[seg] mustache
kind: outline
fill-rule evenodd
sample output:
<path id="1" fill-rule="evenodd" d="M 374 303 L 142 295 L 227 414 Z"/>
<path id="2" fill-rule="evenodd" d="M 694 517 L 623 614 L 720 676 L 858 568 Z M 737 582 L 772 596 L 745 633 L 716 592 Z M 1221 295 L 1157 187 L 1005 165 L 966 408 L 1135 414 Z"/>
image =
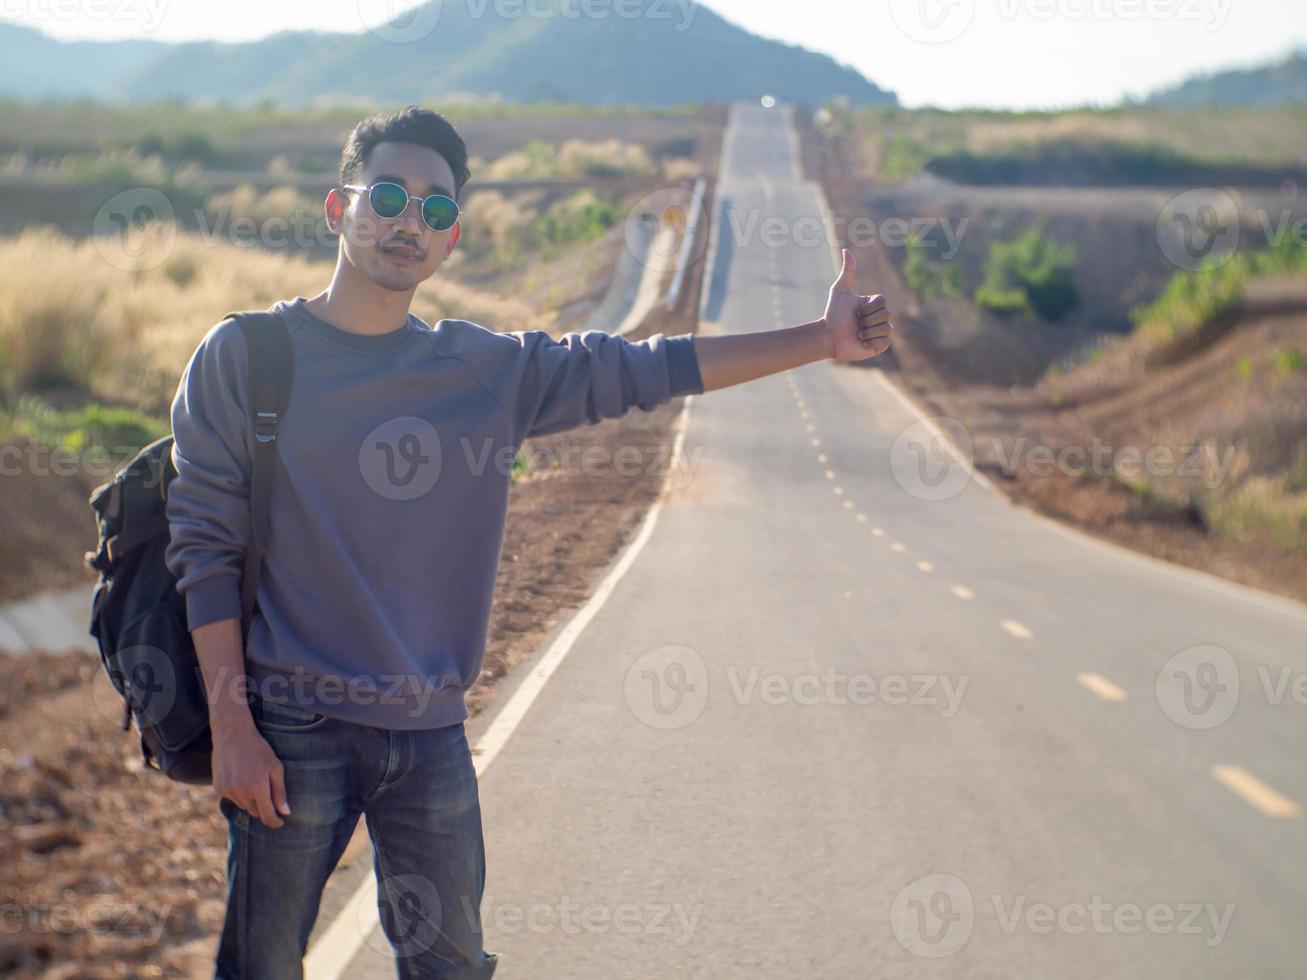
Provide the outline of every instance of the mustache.
<path id="1" fill-rule="evenodd" d="M 425 250 L 420 247 L 417 243 L 404 239 L 392 239 L 382 243 L 377 247 L 384 249 L 396 247 L 401 248 L 414 254 L 420 257 L 425 255 Z"/>

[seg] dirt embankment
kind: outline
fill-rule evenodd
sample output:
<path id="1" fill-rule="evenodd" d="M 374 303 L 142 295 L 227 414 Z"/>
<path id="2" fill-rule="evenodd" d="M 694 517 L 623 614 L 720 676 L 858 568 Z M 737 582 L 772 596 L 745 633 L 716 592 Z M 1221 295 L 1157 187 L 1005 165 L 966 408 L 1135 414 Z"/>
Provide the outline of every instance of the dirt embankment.
<path id="1" fill-rule="evenodd" d="M 975 314 L 965 299 L 923 302 L 908 289 L 901 273 L 903 256 L 879 242 L 855 245 L 861 277 L 891 298 L 897 312 L 894 348 L 876 362 L 931 412 L 961 420 L 973 442 L 976 465 L 1016 501 L 1118 544 L 1307 602 L 1307 550 L 1299 495 L 1307 492 L 1307 371 L 1295 365 L 1292 351 L 1307 351 L 1307 281 L 1253 281 L 1243 307 L 1181 344 L 1159 344 L 1125 332 L 1124 310 L 1154 294 L 1172 269 L 1157 261 L 1155 240 L 1148 242 L 1156 211 L 1139 216 L 1103 200 L 1076 216 L 1065 195 L 1039 189 L 1006 188 L 1007 214 L 994 227 L 1019 228 L 1037 220 L 1083 241 L 1078 273 L 1089 304 L 1067 327 L 1037 323 L 1000 323 Z M 907 201 L 906 216 L 956 215 L 956 199 L 904 198 L 852 178 L 857 169 L 808 125 L 800 131 L 807 174 L 822 184 L 841 222 Z M 1048 377 L 1046 368 L 1067 358 L 1074 366 Z M 1099 347 L 1094 357 L 1083 356 L 1089 344 Z"/>
<path id="2" fill-rule="evenodd" d="M 61 473 L 55 469 L 68 461 L 27 440 L 0 430 L 0 457 L 6 464 L 0 479 L 4 488 L 0 496 L 0 569 L 0 602 L 15 600 L 47 590 L 83 583 L 90 587 L 95 578 L 85 567 L 82 554 L 96 546 L 96 526 L 87 500 L 97 484 L 109 478 L 108 471 L 98 478 L 82 467 L 73 466 Z"/>

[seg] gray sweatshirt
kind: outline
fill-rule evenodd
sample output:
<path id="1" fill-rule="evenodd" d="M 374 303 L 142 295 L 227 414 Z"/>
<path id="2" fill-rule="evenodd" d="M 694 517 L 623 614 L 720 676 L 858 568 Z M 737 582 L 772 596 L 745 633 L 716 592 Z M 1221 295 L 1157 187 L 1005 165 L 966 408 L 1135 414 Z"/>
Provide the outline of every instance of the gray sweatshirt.
<path id="1" fill-rule="evenodd" d="M 432 328 L 412 313 L 398 330 L 371 336 L 343 331 L 308 312 L 303 296 L 272 307 L 286 317 L 294 355 L 294 387 L 279 429 L 270 508 L 270 532 L 246 654 L 246 668 L 258 695 L 357 723 L 392 729 L 440 728 L 466 719 L 464 693 L 480 676 L 508 504 L 512 463 L 523 440 L 623 416 L 634 405 L 647 412 L 675 396 L 704 391 L 691 334 L 636 341 L 594 330 L 554 338 L 540 330 L 496 332 L 462 319 L 442 319 Z M 253 443 L 244 335 L 235 320 L 223 320 L 206 333 L 183 372 L 171 410 L 176 471 L 165 507 L 172 535 L 164 559 L 185 599 L 189 628 L 239 616 L 243 554 L 250 536 L 249 487 Z"/>

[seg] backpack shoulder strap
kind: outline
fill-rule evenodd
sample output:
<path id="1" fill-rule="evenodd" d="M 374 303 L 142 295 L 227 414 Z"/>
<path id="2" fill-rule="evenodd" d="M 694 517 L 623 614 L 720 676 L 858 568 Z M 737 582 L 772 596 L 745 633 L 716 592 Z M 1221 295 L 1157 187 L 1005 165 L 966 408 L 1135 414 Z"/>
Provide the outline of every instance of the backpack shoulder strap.
<path id="1" fill-rule="evenodd" d="M 249 358 L 249 371 L 254 442 L 250 491 L 251 513 L 251 543 L 247 550 L 242 586 L 242 636 L 248 640 L 263 555 L 268 543 L 271 484 L 273 478 L 279 422 L 289 402 L 293 379 L 293 358 L 289 332 L 281 316 L 270 311 L 229 312 L 225 317 L 237 320 L 244 331 Z"/>

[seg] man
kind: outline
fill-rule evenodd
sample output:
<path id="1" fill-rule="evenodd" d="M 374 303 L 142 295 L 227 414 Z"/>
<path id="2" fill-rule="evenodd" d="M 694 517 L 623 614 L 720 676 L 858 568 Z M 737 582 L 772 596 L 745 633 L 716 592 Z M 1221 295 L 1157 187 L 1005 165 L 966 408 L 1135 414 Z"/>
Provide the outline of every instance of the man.
<path id="1" fill-rule="evenodd" d="M 172 533 L 165 560 L 179 581 L 209 698 L 214 788 L 229 826 L 228 901 L 214 975 L 221 980 L 283 980 L 302 976 L 302 960 L 325 882 L 364 813 L 373 845 L 381 920 L 402 977 L 489 977 L 496 959 L 483 949 L 479 911 L 486 870 L 477 782 L 464 730 L 464 694 L 480 673 L 508 501 L 512 461 L 524 439 L 655 407 L 679 395 L 714 390 L 825 358 L 860 360 L 886 351 L 892 326 L 883 298 L 853 293 L 854 256 L 848 251 L 821 318 L 785 329 L 714 337 L 656 335 L 638 343 L 595 330 L 554 340 L 542 330 L 497 332 L 452 318 L 430 327 L 409 312 L 415 290 L 447 259 L 459 238 L 457 199 L 470 176 L 464 142 L 440 114 L 410 106 L 360 122 L 343 148 L 339 185 L 325 197 L 326 221 L 341 238 L 334 276 L 324 292 L 274 304 L 290 330 L 294 365 L 293 396 L 279 425 L 269 544 L 247 646 L 240 633 L 240 579 L 249 529 L 249 481 L 253 444 L 244 337 L 237 323 L 226 319 L 207 332 L 185 369 L 171 410 L 176 470 L 166 507 Z"/>

